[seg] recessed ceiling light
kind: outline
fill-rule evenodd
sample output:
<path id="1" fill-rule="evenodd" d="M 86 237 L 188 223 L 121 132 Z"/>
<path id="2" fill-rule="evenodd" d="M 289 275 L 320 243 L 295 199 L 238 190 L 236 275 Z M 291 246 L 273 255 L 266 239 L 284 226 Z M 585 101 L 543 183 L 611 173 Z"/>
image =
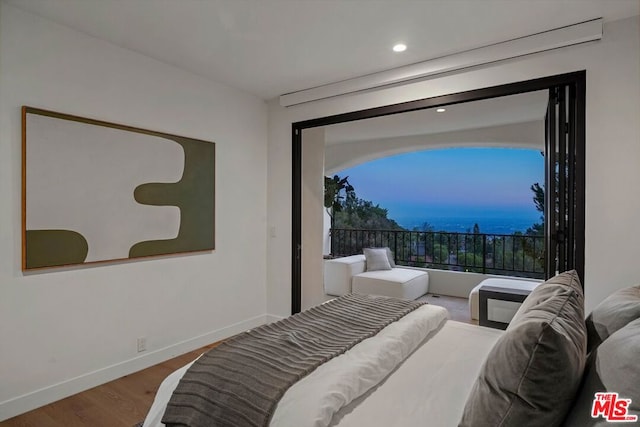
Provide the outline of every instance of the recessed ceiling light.
<path id="1" fill-rule="evenodd" d="M 408 47 L 404 44 L 400 43 L 393 46 L 393 51 L 398 52 L 402 52 L 406 50 L 407 48 Z"/>
<path id="2" fill-rule="evenodd" d="M 436 112 L 441 113 L 446 111 L 446 109 L 444 108 L 438 108 L 437 107 Z"/>

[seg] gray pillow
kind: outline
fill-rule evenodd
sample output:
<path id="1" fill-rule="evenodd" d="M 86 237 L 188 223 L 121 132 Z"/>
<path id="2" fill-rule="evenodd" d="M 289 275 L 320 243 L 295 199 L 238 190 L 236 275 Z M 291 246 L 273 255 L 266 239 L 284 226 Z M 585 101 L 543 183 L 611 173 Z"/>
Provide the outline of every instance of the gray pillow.
<path id="1" fill-rule="evenodd" d="M 584 320 L 584 299 L 582 290 L 576 271 L 569 271 L 561 274 L 538 286 L 526 299 L 512 320 L 509 326 L 490 351 L 466 403 L 460 426 L 515 426 L 536 425 L 548 427 L 560 425 L 569 410 L 579 386 L 586 360 L 586 328 Z"/>
<path id="2" fill-rule="evenodd" d="M 590 354 L 582 385 L 572 409 L 567 418 L 564 425 L 570 427 L 607 426 L 612 425 L 600 416 L 594 419 L 590 416 L 596 392 L 615 392 L 619 394 L 619 399 L 631 399 L 631 403 L 627 407 L 629 416 L 637 416 L 640 423 L 640 319 L 636 319 L 612 334 L 606 339 Z"/>
<path id="3" fill-rule="evenodd" d="M 609 336 L 632 321 L 636 319 L 640 318 L 640 285 L 622 289 L 611 294 L 598 305 L 589 315 L 586 320 L 588 340 L 587 352 L 591 352 L 603 341 Z"/>
<path id="4" fill-rule="evenodd" d="M 389 262 L 386 248 L 364 248 L 363 251 L 365 256 L 366 262 L 366 267 L 367 271 L 389 270 L 392 268 Z"/>

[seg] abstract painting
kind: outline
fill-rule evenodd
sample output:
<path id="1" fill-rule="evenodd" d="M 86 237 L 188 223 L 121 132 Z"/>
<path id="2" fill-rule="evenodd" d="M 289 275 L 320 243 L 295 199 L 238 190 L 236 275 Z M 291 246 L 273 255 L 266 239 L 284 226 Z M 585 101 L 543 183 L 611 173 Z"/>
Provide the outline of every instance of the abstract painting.
<path id="1" fill-rule="evenodd" d="M 23 106 L 23 178 L 22 193 L 23 270 L 136 258 L 214 249 L 215 143 Z"/>

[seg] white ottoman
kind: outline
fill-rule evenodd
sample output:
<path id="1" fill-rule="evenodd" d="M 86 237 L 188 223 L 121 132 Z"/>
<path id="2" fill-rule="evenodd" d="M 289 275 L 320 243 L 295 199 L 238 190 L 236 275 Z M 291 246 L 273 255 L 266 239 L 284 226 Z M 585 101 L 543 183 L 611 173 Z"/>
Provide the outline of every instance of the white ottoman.
<path id="1" fill-rule="evenodd" d="M 347 294 L 352 292 L 352 277 L 357 274 L 364 272 L 366 268 L 365 259 L 365 255 L 352 255 L 354 256 L 343 257 L 325 261 L 324 268 L 324 289 L 326 294 L 330 295 L 339 296 Z"/>
<path id="2" fill-rule="evenodd" d="M 390 270 L 384 270 L 365 272 L 353 276 L 352 285 L 352 289 L 353 293 L 389 296 L 393 297 L 412 300 L 420 297 L 428 292 L 428 285 L 429 277 L 427 272 L 419 270 L 400 268 L 394 268 Z"/>
<path id="3" fill-rule="evenodd" d="M 531 291 L 543 282 L 537 281 L 522 280 L 506 278 L 491 278 L 489 279 L 485 279 L 472 289 L 469 296 L 469 306 L 471 317 L 471 319 L 478 320 L 479 318 L 479 289 L 483 286 L 489 286 L 501 288 L 525 290 Z"/>

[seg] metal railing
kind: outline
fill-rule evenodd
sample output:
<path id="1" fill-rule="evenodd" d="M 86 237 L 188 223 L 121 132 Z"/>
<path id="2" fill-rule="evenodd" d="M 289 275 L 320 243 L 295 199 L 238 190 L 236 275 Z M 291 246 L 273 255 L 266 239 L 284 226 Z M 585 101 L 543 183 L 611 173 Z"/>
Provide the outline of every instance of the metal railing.
<path id="1" fill-rule="evenodd" d="M 488 274 L 505 275 L 544 279 L 544 236 L 517 234 L 509 235 L 497 234 L 440 232 L 422 231 L 389 230 L 343 229 L 333 228 L 330 232 L 332 256 L 337 257 L 361 254 L 363 249 L 369 247 L 389 247 L 393 253 L 395 263 L 399 265 L 459 271 L 467 271 Z"/>

